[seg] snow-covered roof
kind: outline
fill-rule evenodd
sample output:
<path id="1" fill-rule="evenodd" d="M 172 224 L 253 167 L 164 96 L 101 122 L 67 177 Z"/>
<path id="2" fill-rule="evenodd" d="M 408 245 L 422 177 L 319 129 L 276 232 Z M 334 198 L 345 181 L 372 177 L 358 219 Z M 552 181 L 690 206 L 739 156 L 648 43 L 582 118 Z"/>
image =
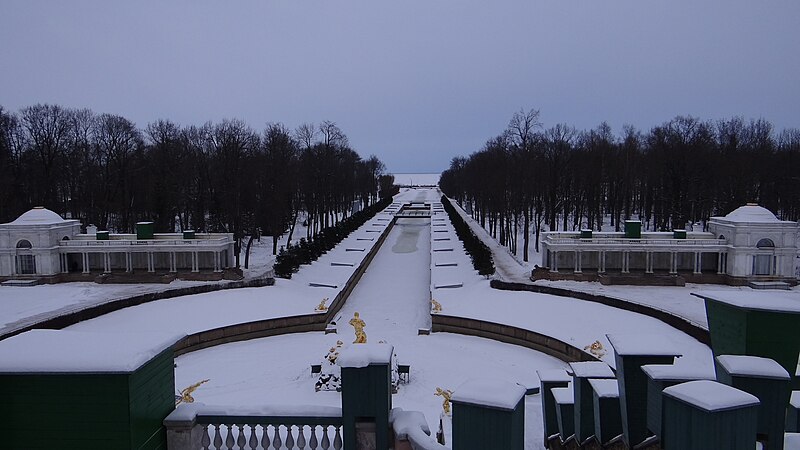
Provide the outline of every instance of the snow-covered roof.
<path id="1" fill-rule="evenodd" d="M 614 374 L 610 367 L 606 363 L 599 361 L 588 361 L 586 362 L 573 362 L 569 363 L 571 371 L 575 376 L 581 378 L 614 378 Z"/>
<path id="2" fill-rule="evenodd" d="M 66 222 L 71 222 L 63 218 L 56 213 L 43 207 L 36 207 L 19 216 L 17 219 L 7 224 L 8 225 L 23 225 L 27 226 L 34 225 L 51 225 L 62 224 Z"/>
<path id="3" fill-rule="evenodd" d="M 566 370 L 562 369 L 546 369 L 544 370 L 538 370 L 537 373 L 540 381 L 545 382 L 568 382 L 572 381 L 572 377 L 568 374 Z"/>
<path id="4" fill-rule="evenodd" d="M 453 402 L 465 403 L 509 410 L 513 410 L 526 393 L 526 388 L 518 384 L 504 380 L 480 378 L 474 378 L 466 381 L 457 388 L 451 398 Z"/>
<path id="5" fill-rule="evenodd" d="M 800 408 L 800 391 L 793 391 L 790 398 L 790 405 L 795 408 Z"/>
<path id="6" fill-rule="evenodd" d="M 796 291 L 768 292 L 761 292 L 752 290 L 732 291 L 703 291 L 690 294 L 703 299 L 715 301 L 746 309 L 765 311 L 772 311 L 784 313 L 800 313 L 800 298 Z"/>
<path id="7" fill-rule="evenodd" d="M 597 393 L 598 397 L 603 398 L 612 398 L 619 397 L 619 387 L 617 379 L 590 379 L 589 382 L 593 390 Z"/>
<path id="8" fill-rule="evenodd" d="M 626 334 L 607 334 L 606 336 L 617 354 L 621 356 L 682 356 L 681 352 L 677 350 L 675 344 L 668 338 L 662 335 L 644 334 Z"/>
<path id="9" fill-rule="evenodd" d="M 713 368 L 709 368 L 705 366 L 690 364 L 677 365 L 673 364 L 653 364 L 640 366 L 641 368 L 652 380 L 669 381 L 684 381 L 706 379 L 712 380 L 716 378 Z"/>
<path id="10" fill-rule="evenodd" d="M 552 388 L 551 392 L 557 404 L 574 404 L 574 391 L 572 387 L 563 387 L 561 388 Z"/>
<path id="11" fill-rule="evenodd" d="M 159 353 L 171 347 L 186 335 L 171 333 L 118 333 L 84 332 L 40 329 L 29 331 L 7 339 L 0 341 L 0 373 L 131 373 L 149 361 Z"/>
<path id="12" fill-rule="evenodd" d="M 760 404 L 758 398 L 748 393 L 724 384 L 708 380 L 698 380 L 696 381 L 691 381 L 666 388 L 663 392 L 666 395 L 707 411 L 720 411 Z"/>
<path id="13" fill-rule="evenodd" d="M 729 374 L 736 376 L 745 376 L 758 378 L 779 379 L 790 379 L 789 373 L 778 363 L 772 359 L 754 356 L 742 355 L 720 355 L 716 359 Z"/>
<path id="14" fill-rule="evenodd" d="M 717 219 L 721 219 L 732 222 L 759 223 L 782 223 L 772 212 L 767 209 L 756 204 L 747 204 L 732 211 L 725 216 Z"/>
<path id="15" fill-rule="evenodd" d="M 347 368 L 360 368 L 365 367 L 371 364 L 390 364 L 393 353 L 393 346 L 389 344 L 384 344 L 380 343 L 374 344 L 365 343 L 363 344 L 354 344 L 341 350 L 339 357 L 337 359 L 337 363 L 340 367 Z"/>

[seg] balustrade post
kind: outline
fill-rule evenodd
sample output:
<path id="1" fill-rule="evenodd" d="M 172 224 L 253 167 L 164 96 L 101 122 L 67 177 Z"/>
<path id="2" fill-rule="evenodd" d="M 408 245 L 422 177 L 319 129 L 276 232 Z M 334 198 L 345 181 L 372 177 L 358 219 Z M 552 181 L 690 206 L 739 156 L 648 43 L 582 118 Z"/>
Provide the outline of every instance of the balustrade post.
<path id="1" fill-rule="evenodd" d="M 196 404 L 181 404 L 170 414 L 164 419 L 163 423 L 167 432 L 167 450 L 199 450 L 202 446 L 201 441 L 203 428 L 196 425 L 196 418 L 198 407 L 202 405 L 198 403 Z"/>

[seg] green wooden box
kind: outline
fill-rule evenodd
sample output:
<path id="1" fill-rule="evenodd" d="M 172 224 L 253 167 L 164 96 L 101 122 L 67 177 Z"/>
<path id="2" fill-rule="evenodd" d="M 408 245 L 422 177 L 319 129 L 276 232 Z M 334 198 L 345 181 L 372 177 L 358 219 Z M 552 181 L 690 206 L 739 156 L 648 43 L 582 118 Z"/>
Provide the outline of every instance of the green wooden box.
<path id="1" fill-rule="evenodd" d="M 641 443 L 650 436 L 647 425 L 647 392 L 648 378 L 641 368 L 645 365 L 656 364 L 672 364 L 675 357 L 682 355 L 674 349 L 673 345 L 662 336 L 642 334 L 617 334 L 606 336 L 614 349 L 617 375 L 620 387 L 620 398 L 623 426 L 623 438 L 626 444 L 631 448 Z"/>
<path id="2" fill-rule="evenodd" d="M 744 291 L 721 293 L 702 293 L 692 294 L 705 300 L 707 318 L 714 356 L 725 355 L 751 355 L 773 359 L 786 369 L 793 378 L 792 389 L 800 389 L 800 379 L 795 375 L 800 351 L 800 307 L 800 303 L 796 299 L 796 293 Z"/>
<path id="3" fill-rule="evenodd" d="M 3 437 L 2 448 L 29 449 L 166 450 L 166 432 L 161 422 L 174 409 L 175 397 L 173 346 L 182 336 L 151 333 L 127 334 L 73 332 L 60 330 L 33 330 L 0 342 L 0 433 Z"/>
<path id="4" fill-rule="evenodd" d="M 769 450 L 782 450 L 783 446 L 786 418 L 786 409 L 790 399 L 791 391 L 790 385 L 791 379 L 785 369 L 773 360 L 766 358 L 742 355 L 721 355 L 716 358 L 718 367 L 718 380 L 723 383 L 749 393 L 757 397 L 761 403 L 758 409 L 758 428 L 759 440 L 767 442 Z"/>
<path id="5" fill-rule="evenodd" d="M 593 401 L 593 391 L 589 381 L 591 379 L 610 379 L 614 378 L 614 373 L 606 363 L 598 361 L 589 361 L 585 362 L 576 362 L 570 363 L 570 369 L 573 375 L 575 440 L 580 444 L 593 436 L 595 432 Z"/>
<path id="6" fill-rule="evenodd" d="M 547 370 L 536 371 L 540 381 L 540 389 L 543 420 L 544 441 L 545 447 L 549 437 L 559 433 L 555 399 L 551 391 L 552 388 L 564 388 L 568 386 L 572 378 L 564 369 L 551 369 Z"/>
<path id="7" fill-rule="evenodd" d="M 192 239 L 196 239 L 196 234 L 194 230 L 184 230 L 182 234 L 183 238 L 183 239 L 187 240 Z"/>
<path id="8" fill-rule="evenodd" d="M 589 382 L 592 388 L 594 421 L 595 428 L 594 435 L 596 439 L 601 445 L 605 445 L 622 433 L 622 424 L 618 385 L 617 379 L 591 379 Z"/>
<path id="9" fill-rule="evenodd" d="M 376 449 L 385 450 L 389 449 L 389 414 L 392 408 L 391 369 L 391 361 L 393 353 L 393 346 L 386 344 L 366 344 L 354 344 L 341 351 L 337 361 L 341 368 L 342 410 L 344 448 L 356 448 L 357 432 L 369 435 L 358 439 L 374 440 Z"/>
<path id="10" fill-rule="evenodd" d="M 626 238 L 635 239 L 641 239 L 641 230 L 642 224 L 640 220 L 626 220 L 624 224 L 625 236 Z"/>
<path id="11" fill-rule="evenodd" d="M 154 235 L 154 222 L 136 222 L 136 228 L 137 240 L 146 240 L 153 239 Z"/>
<path id="12" fill-rule="evenodd" d="M 787 411 L 786 431 L 789 432 L 796 433 L 800 432 L 800 391 L 795 391 L 791 394 L 789 407 Z"/>
<path id="13" fill-rule="evenodd" d="M 663 422 L 661 440 L 661 449 L 666 450 L 709 450 L 714 449 L 737 450 L 751 450 L 755 448 L 758 404 L 758 399 L 754 396 L 729 386 L 709 380 L 699 380 L 679 384 L 665 389 L 663 400 Z"/>
<path id="14" fill-rule="evenodd" d="M 109 240 L 109 231 L 97 231 L 95 235 L 96 236 L 96 240 Z"/>
<path id="15" fill-rule="evenodd" d="M 590 239 L 592 238 L 593 230 L 591 229 L 581 229 L 580 232 L 580 238 L 583 239 Z"/>
<path id="16" fill-rule="evenodd" d="M 526 389 L 518 384 L 500 380 L 470 379 L 455 389 L 451 401 L 453 405 L 452 418 L 452 434 L 453 448 L 461 450 L 482 450 L 492 448 L 508 450 L 523 450 L 525 446 L 525 399 Z"/>
<path id="17" fill-rule="evenodd" d="M 661 365 L 659 364 L 648 365 L 642 366 L 642 370 L 648 378 L 647 385 L 647 426 L 650 431 L 657 436 L 661 437 L 663 398 L 663 389 L 685 382 L 697 380 L 716 380 L 716 375 L 712 365 L 706 368 L 698 367 L 693 365 L 677 366 L 670 364 Z"/>
<path id="18" fill-rule="evenodd" d="M 686 239 L 687 237 L 687 233 L 685 229 L 677 229 L 673 230 L 673 238 L 676 239 Z"/>
<path id="19" fill-rule="evenodd" d="M 556 405 L 557 418 L 559 433 L 563 442 L 572 437 L 574 437 L 575 429 L 574 418 L 575 420 L 574 405 L 574 390 L 570 387 L 552 388 L 551 391 L 554 397 Z"/>

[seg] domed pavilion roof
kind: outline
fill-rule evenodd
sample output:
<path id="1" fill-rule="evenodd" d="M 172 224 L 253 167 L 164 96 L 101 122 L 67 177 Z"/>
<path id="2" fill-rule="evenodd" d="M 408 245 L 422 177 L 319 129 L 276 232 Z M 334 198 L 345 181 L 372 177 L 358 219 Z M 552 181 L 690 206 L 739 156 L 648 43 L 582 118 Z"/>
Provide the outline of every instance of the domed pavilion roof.
<path id="1" fill-rule="evenodd" d="M 34 207 L 34 208 L 24 213 L 15 220 L 8 224 L 15 225 L 51 225 L 62 224 L 68 221 L 52 211 L 43 207 Z"/>
<path id="2" fill-rule="evenodd" d="M 756 204 L 749 203 L 736 209 L 725 216 L 724 219 L 733 222 L 742 222 L 775 223 L 781 222 L 772 212 L 767 209 Z"/>

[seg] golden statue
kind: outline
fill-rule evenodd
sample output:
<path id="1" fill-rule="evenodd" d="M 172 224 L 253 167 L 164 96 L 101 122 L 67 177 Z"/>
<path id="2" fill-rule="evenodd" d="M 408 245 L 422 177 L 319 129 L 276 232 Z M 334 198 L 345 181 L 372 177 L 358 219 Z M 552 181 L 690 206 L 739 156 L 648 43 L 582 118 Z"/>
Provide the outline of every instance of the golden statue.
<path id="1" fill-rule="evenodd" d="M 315 311 L 317 311 L 322 312 L 327 311 L 328 307 L 324 304 L 330 299 L 328 298 L 324 298 L 317 306 L 315 309 Z"/>
<path id="2" fill-rule="evenodd" d="M 367 343 L 367 337 L 364 331 L 364 327 L 366 326 L 365 322 L 359 317 L 359 313 L 355 312 L 353 318 L 348 322 L 354 328 L 356 339 L 353 343 L 355 344 L 360 343 Z"/>
<path id="3" fill-rule="evenodd" d="M 445 390 L 439 387 L 437 387 L 434 395 L 443 397 L 443 409 L 445 415 L 450 415 L 450 404 L 453 391 L 449 390 Z"/>
<path id="4" fill-rule="evenodd" d="M 206 379 L 193 384 L 186 388 L 180 391 L 178 398 L 176 402 L 176 406 L 181 403 L 193 403 L 194 399 L 190 394 L 195 391 L 199 386 L 209 381 L 209 379 Z"/>
<path id="5" fill-rule="evenodd" d="M 597 339 L 595 342 L 584 347 L 585 352 L 587 349 L 590 353 L 598 358 L 602 358 L 606 353 L 603 346 Z"/>
<path id="6" fill-rule="evenodd" d="M 441 312 L 442 310 L 442 305 L 434 299 L 431 299 L 432 308 L 432 312 L 435 313 Z"/>

